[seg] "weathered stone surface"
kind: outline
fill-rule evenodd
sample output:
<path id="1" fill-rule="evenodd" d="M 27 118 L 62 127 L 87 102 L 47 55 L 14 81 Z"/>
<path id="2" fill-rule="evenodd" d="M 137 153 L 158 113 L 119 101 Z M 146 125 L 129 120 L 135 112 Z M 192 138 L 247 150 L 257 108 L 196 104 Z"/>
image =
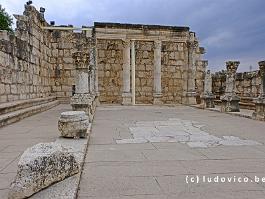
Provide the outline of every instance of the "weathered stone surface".
<path id="1" fill-rule="evenodd" d="M 129 144 L 136 143 L 140 144 L 145 143 L 157 143 L 161 142 L 166 143 L 183 143 L 187 144 L 190 148 L 201 148 L 216 147 L 221 145 L 228 146 L 235 146 L 262 145 L 256 141 L 248 140 L 244 140 L 237 137 L 231 136 L 224 136 L 221 138 L 210 134 L 202 130 L 203 124 L 196 122 L 197 121 L 182 120 L 178 118 L 169 118 L 168 120 L 162 121 L 148 121 L 136 122 L 134 126 L 128 127 L 131 133 L 133 138 L 127 139 L 120 139 L 116 140 L 116 144 Z"/>
<path id="2" fill-rule="evenodd" d="M 10 189 L 9 198 L 12 199 L 26 198 L 43 189 L 54 183 L 62 180 L 79 172 L 79 166 L 76 160 L 74 155 L 70 153 L 64 148 L 60 144 L 54 143 L 40 143 L 26 150 L 22 155 L 18 164 L 18 169 L 17 174 L 15 179 L 12 183 Z"/>
<path id="3" fill-rule="evenodd" d="M 203 107 L 206 108 L 214 108 L 215 106 L 214 101 L 215 97 L 212 92 L 212 76 L 210 70 L 207 70 L 205 77 L 204 86 L 204 91 L 202 96 L 201 96 L 203 103 Z"/>
<path id="4" fill-rule="evenodd" d="M 255 104 L 255 112 L 253 114 L 253 118 L 256 119 L 265 121 L 265 61 L 260 61 L 262 62 L 259 62 L 260 71 L 261 81 L 261 87 L 260 96 L 256 99 L 254 100 Z"/>
<path id="5" fill-rule="evenodd" d="M 66 137 L 72 138 L 81 137 L 87 137 L 87 130 L 89 126 L 89 118 L 84 111 L 68 111 L 70 112 L 65 112 L 61 113 L 61 116 L 58 122 L 58 128 L 61 134 L 61 136 Z"/>
<path id="6" fill-rule="evenodd" d="M 221 105 L 221 111 L 224 112 L 238 112 L 240 111 L 239 104 L 240 98 L 236 95 L 235 88 L 235 77 L 237 69 L 240 63 L 239 61 L 229 61 L 227 62 L 226 63 L 227 70 L 226 79 L 226 86 L 225 95 L 221 97 L 222 104 Z"/>

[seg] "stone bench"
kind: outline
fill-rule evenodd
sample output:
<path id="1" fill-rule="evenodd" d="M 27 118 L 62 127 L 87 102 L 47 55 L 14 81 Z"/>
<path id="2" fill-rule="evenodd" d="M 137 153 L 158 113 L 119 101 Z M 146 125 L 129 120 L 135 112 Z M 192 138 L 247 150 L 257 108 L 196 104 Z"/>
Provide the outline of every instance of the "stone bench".
<path id="1" fill-rule="evenodd" d="M 88 134 L 87 130 L 89 126 L 89 118 L 84 111 L 70 111 L 61 113 L 58 123 L 58 128 L 61 134 L 61 136 L 69 138 L 84 138 L 88 136 Z"/>
<path id="2" fill-rule="evenodd" d="M 0 128 L 7 125 L 11 124 L 25 118 L 38 113 L 45 111 L 58 105 L 59 105 L 59 101 L 55 99 L 57 98 L 52 97 L 48 97 L 50 98 L 41 98 L 28 100 L 6 103 L 0 105 L 0 112 L 1 110 L 0 117 Z"/>

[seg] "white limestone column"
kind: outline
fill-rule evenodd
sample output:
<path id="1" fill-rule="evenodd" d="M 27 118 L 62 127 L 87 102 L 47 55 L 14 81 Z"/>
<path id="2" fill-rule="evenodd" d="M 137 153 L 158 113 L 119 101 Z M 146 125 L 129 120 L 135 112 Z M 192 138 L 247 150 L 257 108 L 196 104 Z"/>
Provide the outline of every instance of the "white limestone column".
<path id="1" fill-rule="evenodd" d="M 74 54 L 74 60 L 76 67 L 76 74 L 77 72 L 76 81 L 76 93 L 78 94 L 82 94 L 89 93 L 89 75 L 88 71 L 89 59 L 89 54 L 87 53 L 81 52 L 77 52 L 75 53 Z"/>
<path id="2" fill-rule="evenodd" d="M 190 40 L 187 44 L 188 48 L 188 59 L 187 84 L 186 100 L 185 104 L 192 105 L 192 104 L 196 104 L 196 98 L 195 81 L 195 76 L 196 72 L 195 59 L 196 59 L 195 54 L 197 53 L 195 53 L 198 46 L 198 42 L 196 41 L 194 41 L 194 35 L 191 36 L 191 42 Z"/>
<path id="3" fill-rule="evenodd" d="M 123 43 L 124 48 L 123 51 L 123 92 L 122 96 L 123 100 L 122 104 L 125 105 L 130 105 L 132 102 L 131 96 L 130 81 L 130 40 L 127 40 L 123 41 Z"/>
<path id="4" fill-rule="evenodd" d="M 261 80 L 260 96 L 261 98 L 265 98 L 265 61 L 261 61 L 258 63 L 259 65 Z"/>
<path id="5" fill-rule="evenodd" d="M 154 41 L 154 91 L 153 95 L 154 99 L 153 103 L 156 104 L 161 104 L 162 91 L 161 86 L 161 50 L 162 42 L 160 41 Z"/>
<path id="6" fill-rule="evenodd" d="M 133 39 L 131 42 L 131 69 L 132 73 L 131 71 L 132 85 L 132 105 L 135 105 L 135 42 Z"/>

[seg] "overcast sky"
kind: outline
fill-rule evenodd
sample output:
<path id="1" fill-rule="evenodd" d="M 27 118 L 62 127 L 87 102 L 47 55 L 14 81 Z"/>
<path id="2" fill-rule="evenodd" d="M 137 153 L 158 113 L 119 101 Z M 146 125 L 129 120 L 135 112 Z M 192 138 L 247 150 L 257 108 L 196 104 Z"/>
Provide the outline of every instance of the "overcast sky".
<path id="1" fill-rule="evenodd" d="M 94 21 L 105 22 L 137 23 L 148 24 L 155 24 L 181 26 L 188 26 L 195 32 L 200 41 L 201 46 L 205 47 L 207 52 L 203 58 L 209 60 L 209 66 L 211 70 L 217 71 L 225 68 L 225 61 L 230 60 L 237 60 L 241 61 L 238 71 L 248 71 L 251 65 L 253 70 L 258 68 L 257 62 L 265 59 L 265 0 L 33 0 L 33 4 L 39 9 L 40 5 L 46 8 L 45 17 L 48 22 L 54 20 L 57 25 L 64 25 L 71 24 L 77 26 L 88 25 L 92 25 Z M 24 5 L 25 1 L 17 0 L 1 0 L 1 4 L 11 14 L 21 14 L 24 9 Z"/>

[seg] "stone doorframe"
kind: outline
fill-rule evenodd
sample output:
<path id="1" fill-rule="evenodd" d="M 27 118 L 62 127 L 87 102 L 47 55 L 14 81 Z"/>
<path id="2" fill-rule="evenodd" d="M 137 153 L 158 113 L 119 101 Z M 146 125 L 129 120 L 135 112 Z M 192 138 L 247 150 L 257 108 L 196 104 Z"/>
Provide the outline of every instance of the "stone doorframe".
<path id="1" fill-rule="evenodd" d="M 125 105 L 135 105 L 135 65 L 136 67 L 135 59 L 136 61 L 135 54 L 136 56 L 135 49 L 135 41 L 137 40 L 131 39 L 133 40 L 125 39 L 123 42 L 123 83 L 122 104 Z M 155 40 L 154 43 L 154 71 L 153 98 L 154 96 L 153 104 L 162 104 L 161 98 L 162 98 L 161 74 L 161 51 L 162 41 L 160 40 Z"/>

